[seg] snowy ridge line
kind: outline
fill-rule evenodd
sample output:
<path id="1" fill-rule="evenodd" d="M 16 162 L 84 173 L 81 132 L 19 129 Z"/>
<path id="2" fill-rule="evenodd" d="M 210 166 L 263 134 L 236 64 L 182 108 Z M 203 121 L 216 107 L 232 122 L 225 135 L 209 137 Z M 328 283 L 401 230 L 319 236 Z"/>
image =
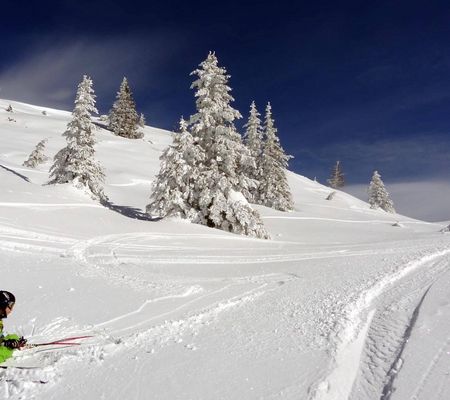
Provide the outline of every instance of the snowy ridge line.
<path id="1" fill-rule="evenodd" d="M 313 220 L 334 222 L 349 223 L 356 223 L 379 224 L 390 224 L 397 221 L 404 224 L 420 224 L 433 225 L 437 224 L 423 221 L 419 221 L 399 220 L 393 216 L 392 220 L 374 220 L 370 219 L 366 220 L 355 220 L 339 219 L 316 217 L 304 217 L 282 216 L 263 216 L 262 219 L 277 219 L 300 220 Z"/>
<path id="2" fill-rule="evenodd" d="M 18 166 L 14 166 L 8 165 L 3 162 L 2 161 L 0 165 L 14 171 L 20 171 L 32 173 L 47 174 L 48 176 L 48 171 L 41 171 L 37 169 L 27 168 L 29 167 Z"/>
<path id="3" fill-rule="evenodd" d="M 353 383 L 357 373 L 359 362 L 350 366 L 345 363 L 346 358 L 351 354 L 358 352 L 358 360 L 361 353 L 364 342 L 360 336 L 363 331 L 360 327 L 363 323 L 363 315 L 371 306 L 374 299 L 382 294 L 387 287 L 394 284 L 415 270 L 435 260 L 450 254 L 450 249 L 446 249 L 429 254 L 415 260 L 408 262 L 404 267 L 389 275 L 362 293 L 356 301 L 348 305 L 345 313 L 347 316 L 344 321 L 344 326 L 337 330 L 335 338 L 331 340 L 337 344 L 334 350 L 333 364 L 327 377 L 318 383 L 312 385 L 309 390 L 311 394 L 310 398 L 316 400 L 343 400 L 348 398 L 351 393 Z M 372 311 L 366 319 L 366 320 L 373 317 Z M 355 348 L 354 343 L 360 344 Z"/>
<path id="4" fill-rule="evenodd" d="M 143 238 L 162 239 L 168 238 L 170 239 L 174 237 L 179 238 L 192 238 L 221 240 L 230 240 L 239 241 L 244 243 L 254 241 L 263 244 L 266 246 L 271 245 L 278 246 L 279 242 L 274 242 L 245 236 L 241 236 L 223 231 L 213 229 L 213 232 L 209 233 L 181 233 L 157 232 L 153 231 L 145 232 L 136 232 L 112 234 L 98 236 L 86 241 L 103 239 L 116 240 L 127 238 L 137 239 L 143 237 Z M 297 242 L 292 242 L 293 244 L 297 244 Z"/>
<path id="5" fill-rule="evenodd" d="M 19 252 L 26 254 L 30 254 L 43 253 L 47 252 L 53 254 L 64 254 L 66 249 L 60 249 L 60 248 L 38 245 L 27 244 L 15 242 L 11 242 L 9 243 L 5 241 L 0 241 L 0 249 L 6 251 Z"/>
<path id="6" fill-rule="evenodd" d="M 7 251 L 19 251 L 30 254 L 37 253 L 43 253 L 47 252 L 53 254 L 61 254 L 65 252 L 67 248 L 77 240 L 67 238 L 63 238 L 46 234 L 30 231 L 21 230 L 0 225 L 0 249 Z"/>
<path id="7" fill-rule="evenodd" d="M 305 253 L 282 255 L 239 255 L 235 256 L 217 255 L 212 255 L 200 256 L 194 255 L 182 258 L 159 258 L 150 251 L 147 255 L 152 257 L 151 264 L 211 264 L 218 265 L 233 264 L 238 262 L 242 264 L 281 263 L 288 262 L 325 259 L 334 258 L 342 258 L 363 256 L 375 254 L 373 250 L 365 250 L 349 252 L 346 250 L 338 250 L 329 252 Z M 114 259 L 113 264 L 120 260 L 121 263 L 131 263 L 136 265 L 149 263 L 141 258 L 144 254 L 129 255 L 123 256 L 114 252 L 120 247 L 117 247 L 112 250 L 114 253 Z M 105 259 L 105 255 L 111 257 L 111 254 L 105 253 L 89 254 L 86 258 L 93 259 L 98 258 L 102 260 L 104 265 L 111 264 Z M 386 254 L 392 254 L 394 250 L 388 249 L 383 250 L 379 250 L 375 253 L 379 255 Z M 189 247 L 183 251 L 191 250 Z"/>
<path id="8" fill-rule="evenodd" d="M 15 202 L 0 202 L 0 207 L 4 207 L 19 208 L 28 207 L 32 208 L 37 207 L 45 208 L 62 207 L 76 207 L 99 208 L 105 208 L 102 206 L 97 204 L 81 203 L 35 203 Z"/>
<path id="9" fill-rule="evenodd" d="M 77 239 L 73 239 L 68 237 L 64 237 L 51 235 L 47 233 L 36 231 L 17 229 L 17 228 L 4 225 L 0 225 L 0 234 L 9 234 L 17 237 L 18 238 L 28 238 L 26 239 L 34 238 L 45 241 L 58 242 L 69 243 L 73 243 L 77 242 Z"/>
<path id="10" fill-rule="evenodd" d="M 154 181 L 151 179 L 141 179 L 135 178 L 130 181 L 132 182 L 122 183 L 109 183 L 108 186 L 124 187 L 140 185 L 152 185 L 150 184 Z"/>
<path id="11" fill-rule="evenodd" d="M 55 242 L 63 244 L 67 244 L 68 242 L 67 240 L 63 240 L 59 238 L 54 238 L 56 239 L 46 237 L 30 236 L 10 235 L 2 234 L 0 231 L 0 240 L 2 239 L 9 240 L 14 241 L 12 240 L 18 239 L 33 242 L 50 242 L 54 243 Z"/>

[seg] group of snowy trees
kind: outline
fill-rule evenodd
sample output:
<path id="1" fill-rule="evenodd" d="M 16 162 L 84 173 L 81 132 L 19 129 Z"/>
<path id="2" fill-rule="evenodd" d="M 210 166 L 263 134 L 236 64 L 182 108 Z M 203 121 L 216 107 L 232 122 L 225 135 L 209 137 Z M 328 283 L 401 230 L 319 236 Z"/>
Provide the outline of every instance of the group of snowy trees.
<path id="1" fill-rule="evenodd" d="M 219 66 L 217 58 L 213 52 L 192 72 L 197 78 L 190 87 L 195 90 L 197 112 L 186 121 L 182 119 L 180 123 L 180 132 L 176 135 L 173 143 L 161 156 L 161 168 L 155 180 L 154 187 L 147 209 L 148 214 L 165 217 L 174 216 L 185 218 L 197 223 L 235 233 L 268 239 L 268 234 L 257 211 L 252 208 L 249 203 L 261 204 L 281 210 L 290 210 L 293 206 L 292 197 L 287 182 L 285 169 L 289 158 L 280 145 L 272 117 L 270 103 L 266 109 L 266 120 L 263 128 L 256 107 L 252 102 L 244 142 L 234 124 L 235 120 L 241 118 L 241 114 L 230 105 L 234 100 L 230 93 L 231 89 L 228 85 L 229 76 L 224 68 Z"/>
<path id="2" fill-rule="evenodd" d="M 224 68 L 219 66 L 217 58 L 213 52 L 207 57 L 191 75 L 197 76 L 191 87 L 195 92 L 197 112 L 186 121 L 182 118 L 173 142 L 161 155 L 161 168 L 156 177 L 147 210 L 150 215 L 164 217 L 176 216 L 201 224 L 231 232 L 261 238 L 269 237 L 258 212 L 251 207 L 250 203 L 262 205 L 283 211 L 293 210 L 293 201 L 286 175 L 286 170 L 290 156 L 285 153 L 279 141 L 270 103 L 266 104 L 264 124 L 254 102 L 252 102 L 243 140 L 233 122 L 243 116 L 230 105 L 234 101 L 228 84 L 229 76 Z M 103 201 L 107 200 L 102 187 L 105 177 L 104 169 L 95 158 L 95 131 L 97 127 L 92 121 L 92 114 L 97 113 L 91 79 L 85 75 L 78 87 L 72 117 L 63 135 L 67 143 L 54 157 L 50 172 L 50 184 L 72 183 L 88 192 L 92 197 Z M 143 114 L 138 115 L 128 81 L 124 77 L 108 119 L 108 128 L 119 136 L 134 139 L 144 136 L 138 129 L 144 124 Z M 379 174 L 375 171 L 369 190 L 369 202 L 372 208 L 380 208 L 389 212 L 396 212 Z M 47 160 L 44 151 L 46 140 L 41 140 L 23 165 L 33 167 Z M 338 160 L 328 183 L 335 189 L 344 186 L 344 175 Z"/>
<path id="3" fill-rule="evenodd" d="M 95 131 L 97 127 L 92 121 L 92 115 L 97 112 L 92 80 L 85 75 L 78 87 L 72 117 L 63 135 L 66 139 L 67 144 L 55 155 L 53 164 L 50 169 L 50 177 L 49 184 L 58 184 L 72 182 L 75 186 L 86 190 L 92 197 L 103 201 L 107 199 L 103 191 L 102 183 L 104 182 L 105 174 L 103 169 L 99 162 L 95 160 Z M 115 101 L 108 117 L 109 122 L 108 127 L 115 135 L 133 139 L 142 138 L 144 134 L 138 130 L 145 125 L 144 114 L 138 115 L 130 87 L 125 77 L 121 84 Z M 47 138 L 38 143 L 23 165 L 33 168 L 49 159 L 44 153 Z"/>
<path id="4" fill-rule="evenodd" d="M 367 191 L 368 193 L 368 201 L 372 209 L 381 209 L 387 212 L 395 213 L 395 208 L 378 171 L 374 171 L 372 178 Z M 342 188 L 345 184 L 344 174 L 342 168 L 340 161 L 337 161 L 332 170 L 331 177 L 327 181 L 330 187 L 337 189 Z M 336 192 L 332 192 L 327 198 L 327 200 L 331 200 Z"/>
<path id="5" fill-rule="evenodd" d="M 269 238 L 258 212 L 251 207 L 250 202 L 286 211 L 292 209 L 293 203 L 286 177 L 286 169 L 289 158 L 281 147 L 272 115 L 270 103 L 266 108 L 265 122 L 262 126 L 256 106 L 252 103 L 244 141 L 233 123 L 242 115 L 230 105 L 234 100 L 230 93 L 231 89 L 228 85 L 229 76 L 224 68 L 220 67 L 214 52 L 210 54 L 193 73 L 197 78 L 191 86 L 195 91 L 197 113 L 191 116 L 188 121 L 180 120 L 180 132 L 175 135 L 174 141 L 161 156 L 161 168 L 156 178 L 150 204 L 146 207 L 148 214 L 162 216 L 178 216 L 201 224 L 231 232 L 262 238 Z M 107 200 L 102 187 L 106 174 L 99 162 L 95 160 L 95 132 L 97 127 L 92 121 L 92 114 L 97 113 L 92 80 L 85 75 L 78 87 L 72 117 L 63 135 L 66 139 L 66 146 L 55 155 L 50 171 L 49 184 L 72 183 L 88 192 L 92 197 L 103 201 Z M 117 135 L 133 139 L 143 137 L 138 128 L 144 124 L 143 115 L 138 116 L 132 94 L 126 78 L 124 78 L 108 118 L 108 128 Z M 45 160 L 45 139 L 36 146 L 24 165 L 34 167 Z"/>

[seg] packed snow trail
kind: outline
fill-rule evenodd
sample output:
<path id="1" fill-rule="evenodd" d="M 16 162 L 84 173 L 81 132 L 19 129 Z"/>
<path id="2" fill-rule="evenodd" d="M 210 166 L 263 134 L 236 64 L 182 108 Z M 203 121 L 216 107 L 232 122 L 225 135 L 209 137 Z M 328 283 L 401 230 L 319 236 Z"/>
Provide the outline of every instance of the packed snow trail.
<path id="1" fill-rule="evenodd" d="M 414 312 L 419 309 L 417 305 L 410 310 L 402 310 L 401 316 L 405 317 L 412 312 L 412 317 L 402 323 L 397 319 L 387 321 L 391 324 L 398 324 L 402 333 L 401 337 L 396 337 L 396 331 L 393 326 L 386 327 L 386 313 L 383 309 L 379 310 L 380 306 L 390 307 L 393 301 L 406 301 L 411 290 L 423 299 L 431 283 L 450 268 L 450 250 L 446 249 L 428 254 L 410 262 L 378 282 L 368 290 L 363 292 L 356 302 L 349 304 L 347 322 L 336 331 L 336 345 L 332 369 L 327 378 L 312 388 L 312 398 L 317 399 L 337 400 L 342 399 L 389 398 L 396 361 L 410 333 L 408 329 L 413 326 Z M 367 362 L 364 358 L 360 366 L 359 359 L 366 343 L 368 347 Z M 359 373 L 372 376 L 361 383 L 362 377 L 355 382 Z M 414 285 L 412 289 L 402 284 L 404 279 L 408 279 L 409 286 Z M 374 341 L 371 336 L 381 329 L 382 331 Z M 376 313 L 381 313 L 382 322 L 375 317 Z M 388 369 L 379 377 L 379 370 L 384 368 Z M 391 292 L 395 292 L 395 298 L 391 297 Z M 408 276 L 414 274 L 419 276 Z M 389 349 L 391 345 L 395 346 Z"/>

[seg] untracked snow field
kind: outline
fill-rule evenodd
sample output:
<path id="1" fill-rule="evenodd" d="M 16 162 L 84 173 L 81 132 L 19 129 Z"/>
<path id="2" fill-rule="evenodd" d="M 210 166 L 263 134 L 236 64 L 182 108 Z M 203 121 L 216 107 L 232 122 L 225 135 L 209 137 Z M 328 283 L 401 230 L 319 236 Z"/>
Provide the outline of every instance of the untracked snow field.
<path id="1" fill-rule="evenodd" d="M 0 289 L 12 291 L 17 299 L 15 310 L 5 322 L 5 331 L 24 335 L 31 344 L 80 335 L 93 335 L 74 346 L 47 346 L 17 352 L 10 365 L 36 368 L 0 368 L 0 399 L 108 399 L 291 399 L 334 400 L 393 399 L 450 399 L 450 233 L 439 232 L 445 225 L 414 220 L 404 216 L 371 210 L 367 204 L 340 191 L 331 201 L 325 200 L 331 189 L 291 172 L 288 179 L 295 199 L 295 211 L 285 213 L 257 206 L 272 237 L 271 241 L 243 237 L 177 220 L 153 221 L 144 213 L 162 150 L 173 141 L 171 133 L 146 126 L 144 139 L 130 140 L 115 136 L 103 129 L 98 129 L 97 157 L 106 169 L 105 191 L 112 202 L 107 209 L 69 185 L 46 186 L 51 160 L 32 170 L 21 165 L 40 140 L 48 138 L 46 153 L 51 158 L 66 143 L 62 135 L 71 113 L 0 99 L 0 264 L 2 280 Z M 13 114 L 4 110 L 11 103 Z"/>

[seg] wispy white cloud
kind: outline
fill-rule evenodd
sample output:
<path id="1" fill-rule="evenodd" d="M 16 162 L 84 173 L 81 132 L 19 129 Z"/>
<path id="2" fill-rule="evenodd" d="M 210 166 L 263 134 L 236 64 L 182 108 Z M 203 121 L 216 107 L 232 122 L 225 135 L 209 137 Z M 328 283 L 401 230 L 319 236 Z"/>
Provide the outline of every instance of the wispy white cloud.
<path id="1" fill-rule="evenodd" d="M 96 92 L 98 96 L 106 96 L 110 98 L 114 96 L 124 75 L 128 76 L 133 89 L 144 90 L 150 90 L 158 84 L 160 72 L 177 54 L 177 48 L 180 42 L 175 36 L 168 34 L 141 35 L 137 34 L 130 34 L 119 37 L 97 38 L 84 38 L 76 40 L 61 39 L 55 41 L 48 38 L 41 39 L 39 44 L 33 45 L 23 58 L 0 72 L 0 97 L 54 107 L 71 108 L 75 94 L 76 84 L 80 81 L 83 74 L 89 74 L 93 79 Z"/>
<path id="2" fill-rule="evenodd" d="M 387 191 L 388 190 L 398 212 L 405 215 L 422 220 L 434 222 L 439 221 L 450 221 L 450 181 L 417 181 L 415 182 L 403 182 L 390 184 L 386 184 Z M 367 202 L 367 185 L 362 185 L 351 185 L 344 188 L 345 191 Z"/>

